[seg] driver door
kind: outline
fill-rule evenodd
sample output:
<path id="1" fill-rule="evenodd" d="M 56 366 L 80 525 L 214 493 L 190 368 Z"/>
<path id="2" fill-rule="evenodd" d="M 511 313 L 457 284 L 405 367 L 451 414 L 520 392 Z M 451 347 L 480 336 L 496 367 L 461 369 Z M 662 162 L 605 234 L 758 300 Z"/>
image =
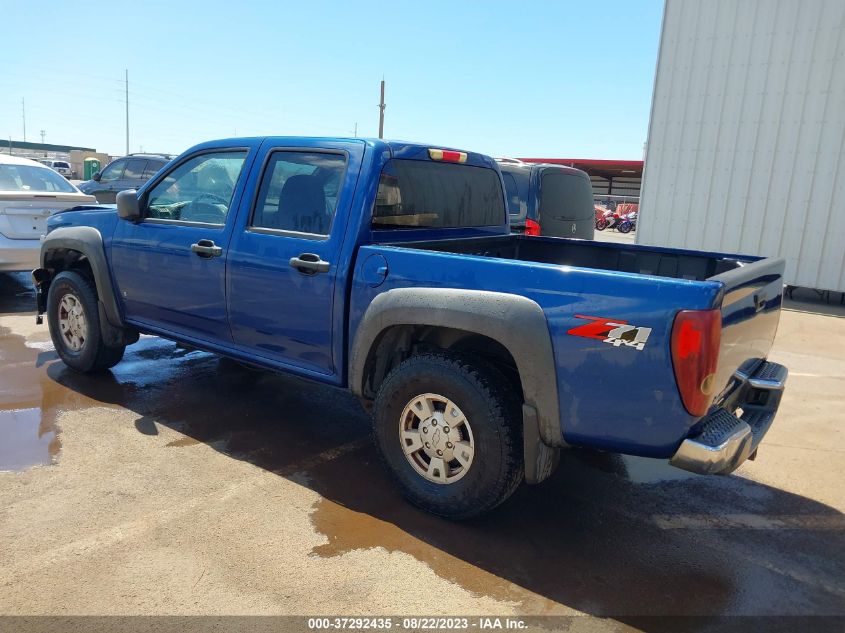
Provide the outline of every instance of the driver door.
<path id="1" fill-rule="evenodd" d="M 225 296 L 225 272 L 227 251 L 247 171 L 250 148 L 226 148 L 205 151 L 184 158 L 138 194 L 144 220 L 136 223 L 120 220 L 112 238 L 111 257 L 116 284 L 122 299 L 127 320 L 149 330 L 171 333 L 190 339 L 228 345 L 233 342 L 228 324 Z"/>

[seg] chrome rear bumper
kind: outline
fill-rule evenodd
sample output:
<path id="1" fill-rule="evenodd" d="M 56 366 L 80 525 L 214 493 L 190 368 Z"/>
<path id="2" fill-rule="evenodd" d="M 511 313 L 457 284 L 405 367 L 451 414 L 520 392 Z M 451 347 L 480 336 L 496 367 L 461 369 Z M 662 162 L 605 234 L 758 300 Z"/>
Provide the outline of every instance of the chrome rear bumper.
<path id="1" fill-rule="evenodd" d="M 733 376 L 734 383 L 716 409 L 696 425 L 694 434 L 683 441 L 675 454 L 670 460 L 670 464 L 682 469 L 702 474 L 729 474 L 747 459 L 754 456 L 761 440 L 769 429 L 778 409 L 788 373 L 785 366 L 765 361 L 749 374 L 739 370 Z"/>

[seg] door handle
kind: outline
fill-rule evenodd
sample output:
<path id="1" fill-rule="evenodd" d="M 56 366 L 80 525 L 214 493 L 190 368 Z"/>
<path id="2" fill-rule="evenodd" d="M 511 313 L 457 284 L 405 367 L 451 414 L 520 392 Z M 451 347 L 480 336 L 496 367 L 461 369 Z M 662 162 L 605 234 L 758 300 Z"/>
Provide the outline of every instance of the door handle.
<path id="1" fill-rule="evenodd" d="M 221 256 L 223 252 L 222 247 L 216 246 L 212 240 L 203 239 L 191 245 L 191 251 L 201 257 L 208 258 Z"/>
<path id="2" fill-rule="evenodd" d="M 290 266 L 305 274 L 327 273 L 330 268 L 330 263 L 321 259 L 319 255 L 311 253 L 304 253 L 297 257 L 292 257 L 289 261 Z"/>

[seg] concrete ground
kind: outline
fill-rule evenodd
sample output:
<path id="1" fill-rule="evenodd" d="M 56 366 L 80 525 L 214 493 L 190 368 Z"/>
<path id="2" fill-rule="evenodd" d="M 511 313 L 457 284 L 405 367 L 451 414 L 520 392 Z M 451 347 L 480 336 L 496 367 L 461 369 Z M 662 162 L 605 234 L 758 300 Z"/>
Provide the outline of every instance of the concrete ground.
<path id="1" fill-rule="evenodd" d="M 841 418 L 845 399 L 845 320 L 840 309 L 809 300 L 784 312 L 771 359 L 788 365 L 791 373 L 781 410 L 756 459 L 728 477 L 699 477 L 674 470 L 662 462 L 577 450 L 565 453 L 554 478 L 537 487 L 524 487 L 492 516 L 457 525 L 422 514 L 404 503 L 378 462 L 370 439 L 368 418 L 349 394 L 292 378 L 257 372 L 153 337 L 144 337 L 112 372 L 97 376 L 74 375 L 57 359 L 45 325 L 36 327 L 25 276 L 0 275 L 0 471 L 0 515 L 0 614 L 443 614 L 588 614 L 612 618 L 596 621 L 596 629 L 617 629 L 639 615 L 845 615 L 845 440 Z"/>
<path id="2" fill-rule="evenodd" d="M 606 229 L 602 231 L 596 230 L 594 239 L 597 241 L 603 241 L 630 244 L 634 244 L 636 240 L 636 232 L 634 231 L 627 233 L 621 233 L 613 229 Z"/>

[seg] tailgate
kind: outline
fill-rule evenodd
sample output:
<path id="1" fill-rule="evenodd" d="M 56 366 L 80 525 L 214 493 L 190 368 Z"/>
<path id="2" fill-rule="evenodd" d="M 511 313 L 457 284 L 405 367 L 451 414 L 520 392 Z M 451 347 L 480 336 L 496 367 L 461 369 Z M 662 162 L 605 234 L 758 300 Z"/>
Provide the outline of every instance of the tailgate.
<path id="1" fill-rule="evenodd" d="M 778 326 L 783 296 L 783 276 L 786 262 L 779 258 L 768 258 L 744 264 L 737 268 L 710 278 L 709 280 L 721 282 L 724 286 L 724 293 L 721 305 L 722 323 L 721 343 L 716 385 L 720 388 L 728 384 L 730 378 L 739 367 L 750 371 L 762 360 L 766 358 L 771 348 Z"/>

